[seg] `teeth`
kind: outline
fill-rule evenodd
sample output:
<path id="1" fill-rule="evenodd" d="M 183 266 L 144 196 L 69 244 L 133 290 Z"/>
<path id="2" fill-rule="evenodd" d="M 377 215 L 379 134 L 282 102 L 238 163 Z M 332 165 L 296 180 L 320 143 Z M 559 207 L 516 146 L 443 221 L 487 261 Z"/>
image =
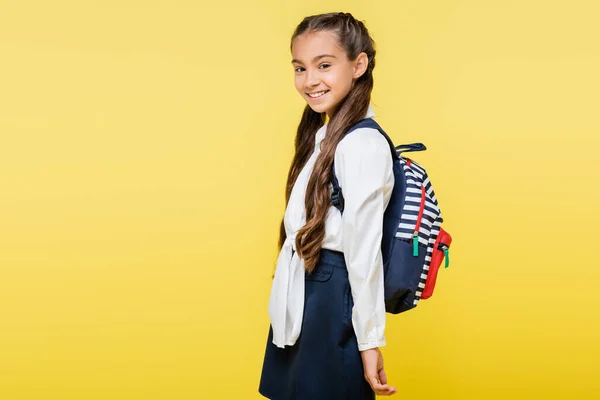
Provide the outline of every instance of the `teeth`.
<path id="1" fill-rule="evenodd" d="M 323 92 L 319 92 L 315 94 L 309 94 L 310 97 L 315 98 L 319 97 L 326 93 L 328 91 L 321 91 Z"/>

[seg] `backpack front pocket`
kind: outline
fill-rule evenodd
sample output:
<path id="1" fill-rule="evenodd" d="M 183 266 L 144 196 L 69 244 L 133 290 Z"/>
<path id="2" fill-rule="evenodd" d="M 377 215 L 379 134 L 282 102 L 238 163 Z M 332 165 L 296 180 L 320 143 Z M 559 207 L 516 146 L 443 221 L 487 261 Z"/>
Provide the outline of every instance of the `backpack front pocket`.
<path id="1" fill-rule="evenodd" d="M 442 261 L 445 259 L 445 268 L 449 267 L 449 254 L 448 252 L 452 239 L 450 235 L 440 227 L 440 232 L 434 244 L 433 250 L 425 287 L 421 295 L 421 299 L 426 299 L 432 296 L 435 287 L 438 271 Z"/>
<path id="2" fill-rule="evenodd" d="M 412 241 L 406 239 L 395 237 L 392 250 L 388 264 L 384 266 L 384 271 L 385 275 L 384 284 L 386 311 L 390 313 L 395 314 L 406 311 L 415 307 L 416 293 L 419 288 L 420 278 L 424 267 L 426 251 L 427 247 L 421 243 L 418 244 L 419 250 L 416 257 L 413 252 L 413 245 Z"/>

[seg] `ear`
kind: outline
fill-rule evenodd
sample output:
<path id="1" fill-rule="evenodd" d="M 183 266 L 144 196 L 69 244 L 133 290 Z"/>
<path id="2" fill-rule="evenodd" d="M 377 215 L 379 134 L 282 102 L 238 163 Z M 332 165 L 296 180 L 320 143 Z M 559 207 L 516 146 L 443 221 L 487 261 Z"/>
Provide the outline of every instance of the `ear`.
<path id="1" fill-rule="evenodd" d="M 357 79 L 364 74 L 367 69 L 368 65 L 368 57 L 366 53 L 365 52 L 361 52 L 353 63 L 353 79 Z"/>

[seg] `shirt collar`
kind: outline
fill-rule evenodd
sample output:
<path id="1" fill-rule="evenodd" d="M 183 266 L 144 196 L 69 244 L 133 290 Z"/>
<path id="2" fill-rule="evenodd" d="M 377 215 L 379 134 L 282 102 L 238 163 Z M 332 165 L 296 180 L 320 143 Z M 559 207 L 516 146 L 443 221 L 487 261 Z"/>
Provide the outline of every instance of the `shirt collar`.
<path id="1" fill-rule="evenodd" d="M 318 147 L 321 141 L 325 138 L 326 134 L 327 126 L 329 124 L 324 124 L 317 132 L 315 138 L 315 147 L 319 148 Z M 375 114 L 374 110 L 371 103 L 369 103 L 368 109 L 364 117 L 364 119 L 368 118 L 372 118 Z"/>

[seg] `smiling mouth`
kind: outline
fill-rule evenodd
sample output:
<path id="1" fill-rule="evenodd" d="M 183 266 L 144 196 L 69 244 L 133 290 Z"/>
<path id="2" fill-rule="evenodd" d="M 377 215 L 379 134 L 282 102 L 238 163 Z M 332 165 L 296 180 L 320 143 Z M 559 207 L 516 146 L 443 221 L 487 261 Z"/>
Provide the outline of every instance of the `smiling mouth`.
<path id="1" fill-rule="evenodd" d="M 311 98 L 319 98 L 323 96 L 324 95 L 329 92 L 329 90 L 325 90 L 325 91 L 316 92 L 312 94 L 311 93 L 307 93 L 307 95 Z"/>

